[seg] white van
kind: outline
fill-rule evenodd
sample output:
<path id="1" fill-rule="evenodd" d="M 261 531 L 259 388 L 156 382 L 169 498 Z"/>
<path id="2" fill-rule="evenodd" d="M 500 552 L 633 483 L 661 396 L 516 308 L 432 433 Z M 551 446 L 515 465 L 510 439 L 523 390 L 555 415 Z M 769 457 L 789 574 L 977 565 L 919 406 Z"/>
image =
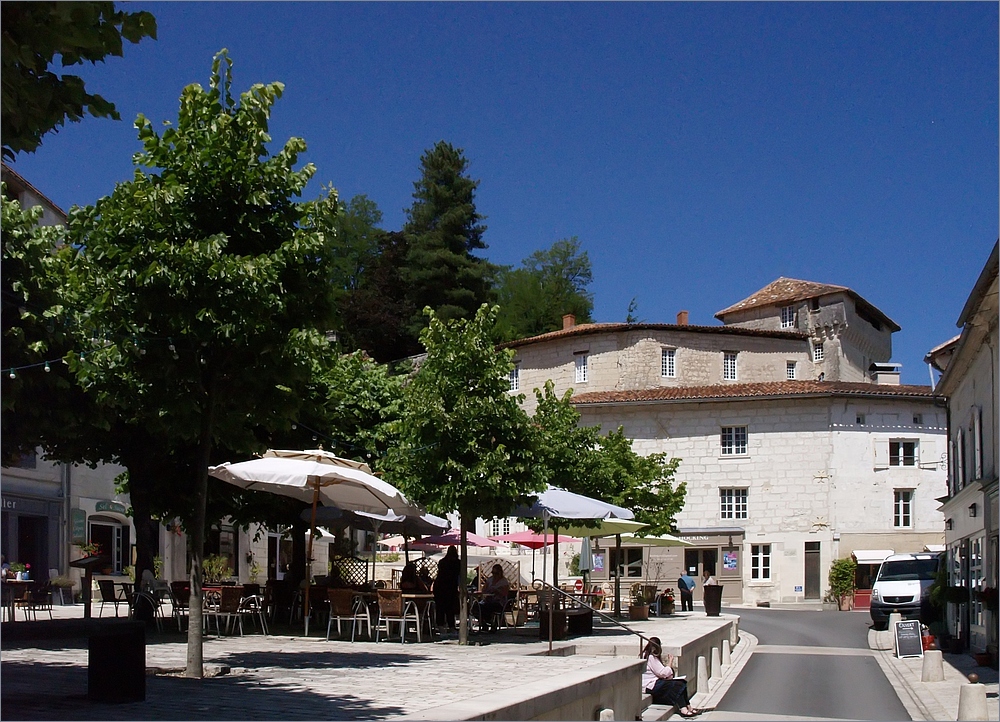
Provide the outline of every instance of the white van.
<path id="1" fill-rule="evenodd" d="M 938 553 L 893 554 L 884 560 L 878 572 L 872 591 L 870 613 L 873 622 L 878 630 L 887 627 L 890 612 L 899 612 L 904 619 L 919 619 L 921 615 L 921 606 L 929 603 L 929 591 L 936 577 L 942 554 Z"/>

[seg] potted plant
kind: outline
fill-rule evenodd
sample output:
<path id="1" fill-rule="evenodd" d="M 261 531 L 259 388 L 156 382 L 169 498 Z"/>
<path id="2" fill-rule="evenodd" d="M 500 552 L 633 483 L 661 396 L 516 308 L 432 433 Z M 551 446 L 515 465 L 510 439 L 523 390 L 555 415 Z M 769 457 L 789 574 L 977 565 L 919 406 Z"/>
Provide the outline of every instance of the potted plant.
<path id="1" fill-rule="evenodd" d="M 13 578 L 17 580 L 26 580 L 29 578 L 30 570 L 30 564 L 17 562 L 12 562 L 9 567 L 9 571 Z"/>
<path id="2" fill-rule="evenodd" d="M 228 557 L 221 555 L 208 555 L 203 562 L 203 571 L 205 582 L 211 584 L 220 584 L 223 578 L 230 576 L 231 570 Z"/>
<path id="3" fill-rule="evenodd" d="M 840 610 L 844 612 L 853 608 L 853 597 L 855 589 L 855 579 L 857 562 L 851 557 L 835 560 L 831 565 L 829 572 L 829 581 L 831 592 L 836 599 Z"/>
<path id="4" fill-rule="evenodd" d="M 671 588 L 667 588 L 662 595 L 660 603 L 660 615 L 670 615 L 674 614 L 675 608 L 675 601 L 674 590 Z"/>
<path id="5" fill-rule="evenodd" d="M 101 545 L 93 541 L 76 543 L 76 545 L 82 553 L 84 557 L 97 556 L 101 554 Z"/>
<path id="6" fill-rule="evenodd" d="M 649 612 L 649 606 L 645 599 L 644 594 L 643 585 L 637 582 L 630 587 L 629 619 L 632 621 L 648 620 Z"/>

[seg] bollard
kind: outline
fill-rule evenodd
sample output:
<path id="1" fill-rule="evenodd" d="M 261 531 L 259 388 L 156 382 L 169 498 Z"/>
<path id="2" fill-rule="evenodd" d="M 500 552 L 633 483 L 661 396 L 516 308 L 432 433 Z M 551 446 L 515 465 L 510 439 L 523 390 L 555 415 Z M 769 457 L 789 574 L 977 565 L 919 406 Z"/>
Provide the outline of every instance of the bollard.
<path id="1" fill-rule="evenodd" d="M 697 660 L 697 687 L 695 692 L 703 692 L 707 694 L 710 690 L 709 683 L 709 679 L 707 662 L 705 656 L 699 656 Z"/>
<path id="2" fill-rule="evenodd" d="M 604 708 L 600 710 L 599 717 L 600 722 L 613 721 L 615 718 L 613 709 Z"/>
<path id="3" fill-rule="evenodd" d="M 711 679 L 717 681 L 712 684 L 718 683 L 716 682 L 722 678 L 720 652 L 718 647 L 713 647 L 711 651 Z"/>
<path id="4" fill-rule="evenodd" d="M 965 720 L 984 721 L 988 720 L 987 706 L 986 687 L 978 682 L 978 675 L 972 674 L 970 678 L 970 683 L 959 687 L 959 700 L 957 720 Z"/>
<path id="5" fill-rule="evenodd" d="M 731 666 L 731 652 L 729 639 L 723 640 L 722 653 L 722 663 L 723 667 L 727 667 Z"/>
<path id="6" fill-rule="evenodd" d="M 939 650 L 926 650 L 924 654 L 922 665 L 921 682 L 940 682 L 944 680 L 943 665 L 943 653 Z"/>

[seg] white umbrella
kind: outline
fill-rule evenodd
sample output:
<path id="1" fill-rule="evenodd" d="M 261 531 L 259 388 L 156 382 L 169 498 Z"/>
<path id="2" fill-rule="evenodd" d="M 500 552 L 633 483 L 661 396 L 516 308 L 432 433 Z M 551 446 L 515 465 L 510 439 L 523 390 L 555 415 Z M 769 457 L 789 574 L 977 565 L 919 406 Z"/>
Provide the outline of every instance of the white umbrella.
<path id="1" fill-rule="evenodd" d="M 550 517 L 587 520 L 634 520 L 634 514 L 631 510 L 568 491 L 564 489 L 550 486 L 544 491 L 538 494 L 534 504 L 519 507 L 512 515 L 522 517 L 542 518 L 544 523 L 544 533 L 548 534 L 548 525 Z M 554 544 L 553 587 L 558 587 L 558 544 Z M 552 606 L 550 603 L 549 636 L 549 652 L 552 647 Z M 543 547 L 543 570 L 548 547 Z M 573 536 L 587 536 L 583 534 L 573 534 Z M 616 576 L 616 588 L 618 584 Z"/>
<path id="2" fill-rule="evenodd" d="M 312 504 L 311 529 L 316 529 L 316 509 L 319 503 L 353 511 L 382 514 L 390 512 L 421 515 L 425 510 L 413 504 L 394 486 L 372 475 L 369 467 L 363 463 L 341 458 L 325 450 L 269 450 L 261 458 L 235 463 L 225 463 L 209 468 L 210 475 L 244 489 L 263 491 L 293 498 Z M 309 623 L 309 581 L 307 577 L 305 600 L 304 625 L 307 636 Z M 310 534 L 307 564 L 311 563 L 314 534 Z"/>

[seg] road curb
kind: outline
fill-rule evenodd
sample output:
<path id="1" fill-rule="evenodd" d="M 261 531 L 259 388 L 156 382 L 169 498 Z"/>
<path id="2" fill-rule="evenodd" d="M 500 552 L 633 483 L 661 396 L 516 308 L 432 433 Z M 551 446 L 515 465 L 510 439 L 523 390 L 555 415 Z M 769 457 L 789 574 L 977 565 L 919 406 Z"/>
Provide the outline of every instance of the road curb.
<path id="1" fill-rule="evenodd" d="M 731 655 L 731 664 L 723 670 L 723 674 L 719 682 L 706 693 L 698 692 L 692 700 L 692 706 L 699 708 L 714 708 L 721 700 L 738 677 L 753 654 L 758 644 L 758 639 L 744 630 L 739 630 L 739 642 L 733 649 Z"/>

